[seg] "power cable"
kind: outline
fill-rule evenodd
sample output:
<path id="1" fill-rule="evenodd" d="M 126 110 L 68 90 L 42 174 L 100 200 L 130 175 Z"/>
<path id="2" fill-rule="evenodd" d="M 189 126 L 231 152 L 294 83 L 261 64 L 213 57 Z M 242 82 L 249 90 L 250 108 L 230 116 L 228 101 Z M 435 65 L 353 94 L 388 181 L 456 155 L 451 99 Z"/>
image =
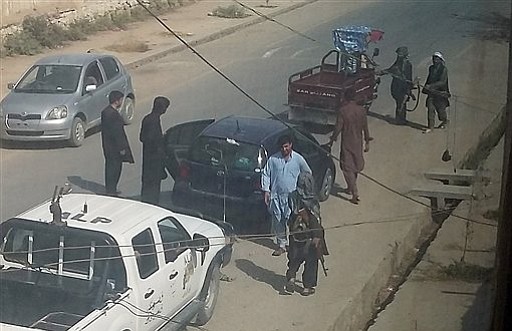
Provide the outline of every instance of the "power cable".
<path id="1" fill-rule="evenodd" d="M 104 261 L 143 256 L 158 254 L 172 251 L 222 246 L 229 245 L 225 243 L 211 243 L 203 245 L 191 245 L 195 239 L 188 239 L 186 240 L 174 241 L 170 243 L 152 243 L 141 245 L 95 245 L 95 249 L 106 248 L 132 248 L 157 247 L 162 246 L 162 250 L 157 248 L 154 252 L 129 254 L 131 255 L 101 257 L 95 257 L 93 261 Z M 323 228 L 325 232 L 338 229 L 373 224 L 383 224 L 409 221 L 411 219 L 426 214 L 423 212 L 419 213 L 413 213 L 386 218 L 380 218 L 376 220 L 364 221 L 336 225 Z M 251 234 L 249 235 L 238 235 L 235 239 L 248 241 L 262 239 L 274 238 L 274 234 L 263 234 L 257 235 Z M 33 250 L 31 254 L 38 253 L 50 252 L 59 250 L 59 247 Z M 67 264 L 89 262 L 90 258 L 80 259 L 64 261 L 61 264 Z M 90 249 L 90 246 L 62 247 L 62 250 L 67 251 L 81 249 Z M 453 207 L 446 210 L 438 211 L 433 213 L 434 216 L 439 215 L 446 215 L 456 207 Z M 56 263 L 50 263 L 40 266 L 35 269 L 47 268 L 58 265 L 57 261 Z M 308 233 L 314 231 L 314 230 L 292 231 L 290 235 Z M 30 251 L 17 251 L 13 252 L 3 251 L 2 254 L 9 253 L 24 254 L 28 254 Z M 219 240 L 226 239 L 226 237 L 215 236 L 207 239 L 211 240 Z M 178 244 L 179 246 L 166 249 L 163 247 L 167 244 Z M 496 226 L 493 224 L 479 221 L 475 223 L 487 226 Z M 31 268 L 28 264 L 26 267 Z"/>
<path id="2" fill-rule="evenodd" d="M 317 148 L 325 152 L 326 152 L 322 147 L 298 131 L 289 124 L 282 120 L 278 116 L 268 109 L 237 84 L 230 78 L 216 67 L 208 60 L 190 45 L 156 15 L 140 0 L 136 0 L 139 5 L 141 6 L 167 30 L 183 44 L 194 54 L 200 58 L 204 62 L 217 73 L 227 81 L 237 90 L 258 106 L 261 109 L 272 117 L 272 118 L 277 120 L 294 132 L 304 137 Z M 431 209 L 434 208 L 393 189 L 370 176 L 362 172 L 361 173 L 362 176 L 384 188 L 402 197 Z M 462 216 L 452 214 L 452 216 L 468 221 L 479 222 Z M 329 152 L 328 154 L 335 160 L 340 161 L 336 156 Z M 431 91 L 434 93 L 440 93 L 437 91 Z M 349 56 L 353 56 L 349 54 L 343 53 Z M 408 82 L 410 81 L 403 79 Z M 418 86 L 422 86 L 418 84 Z"/>

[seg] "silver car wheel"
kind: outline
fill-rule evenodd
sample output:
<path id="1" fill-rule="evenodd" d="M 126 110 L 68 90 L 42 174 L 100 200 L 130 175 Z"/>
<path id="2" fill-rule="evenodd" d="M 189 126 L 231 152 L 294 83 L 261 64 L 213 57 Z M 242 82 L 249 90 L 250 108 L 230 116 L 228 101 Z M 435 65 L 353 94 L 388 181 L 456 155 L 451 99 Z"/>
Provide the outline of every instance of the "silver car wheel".
<path id="1" fill-rule="evenodd" d="M 73 121 L 71 129 L 71 133 L 70 142 L 71 146 L 76 147 L 81 146 L 85 138 L 85 127 L 83 122 L 81 118 L 77 117 L 73 120 Z"/>
<path id="2" fill-rule="evenodd" d="M 126 97 L 124 101 L 123 109 L 122 114 L 125 124 L 129 124 L 133 121 L 135 109 L 135 103 L 133 99 L 129 97 Z"/>

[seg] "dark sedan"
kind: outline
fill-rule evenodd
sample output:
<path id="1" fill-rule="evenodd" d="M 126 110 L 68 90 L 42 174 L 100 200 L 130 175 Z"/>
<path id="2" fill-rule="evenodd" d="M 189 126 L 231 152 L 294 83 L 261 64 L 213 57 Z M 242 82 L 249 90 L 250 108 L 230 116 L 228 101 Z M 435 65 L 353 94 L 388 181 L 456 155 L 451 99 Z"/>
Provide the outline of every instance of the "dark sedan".
<path id="1" fill-rule="evenodd" d="M 294 132 L 278 120 L 232 116 L 218 120 L 209 119 L 183 123 L 169 129 L 165 133 L 167 159 L 166 166 L 175 181 L 173 192 L 173 204 L 180 208 L 193 209 L 205 215 L 232 223 L 239 232 L 268 231 L 267 213 L 260 184 L 261 173 L 268 157 L 279 150 L 277 139 L 284 134 L 291 134 L 293 138 L 293 149 L 303 155 L 310 166 L 316 181 L 319 201 L 327 200 L 335 178 L 335 165 L 327 152 L 318 147 L 318 143 L 312 135 L 300 127 L 296 127 Z"/>

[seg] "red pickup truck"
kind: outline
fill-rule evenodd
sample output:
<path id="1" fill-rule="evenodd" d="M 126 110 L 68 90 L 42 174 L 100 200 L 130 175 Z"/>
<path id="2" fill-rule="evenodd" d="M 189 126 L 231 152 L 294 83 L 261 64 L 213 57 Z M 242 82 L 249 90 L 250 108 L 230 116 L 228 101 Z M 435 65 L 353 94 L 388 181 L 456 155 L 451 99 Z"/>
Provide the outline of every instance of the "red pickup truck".
<path id="1" fill-rule="evenodd" d="M 328 52 L 322 59 L 321 64 L 294 74 L 289 77 L 288 84 L 288 104 L 290 108 L 287 116 L 291 121 L 311 123 L 326 125 L 335 125 L 337 114 L 346 89 L 354 87 L 356 91 L 356 101 L 363 103 L 368 110 L 373 101 L 377 96 L 377 88 L 380 81 L 375 72 L 375 64 L 373 57 L 378 55 L 379 50 L 376 48 L 371 58 L 363 53 L 359 55 L 349 55 L 335 49 Z"/>

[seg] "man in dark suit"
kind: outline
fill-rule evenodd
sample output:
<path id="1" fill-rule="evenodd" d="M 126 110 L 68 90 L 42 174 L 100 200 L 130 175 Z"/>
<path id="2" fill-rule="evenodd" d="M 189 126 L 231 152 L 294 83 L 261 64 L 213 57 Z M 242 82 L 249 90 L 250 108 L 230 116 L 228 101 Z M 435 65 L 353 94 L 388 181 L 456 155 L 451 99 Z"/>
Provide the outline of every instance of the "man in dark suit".
<path id="1" fill-rule="evenodd" d="M 141 200 L 148 203 L 157 204 L 159 203 L 161 180 L 166 178 L 164 162 L 165 156 L 164 147 L 164 139 L 161 126 L 160 118 L 167 110 L 170 104 L 170 100 L 165 97 L 159 96 L 154 99 L 152 111 L 147 115 L 143 119 L 139 138 L 143 145 L 142 185 L 141 194 Z"/>
<path id="2" fill-rule="evenodd" d="M 406 116 L 406 103 L 409 97 L 415 97 L 411 92 L 413 86 L 412 79 L 412 65 L 408 58 L 408 48 L 404 46 L 401 47 L 398 47 L 396 51 L 397 57 L 392 66 L 384 71 L 384 73 L 392 74 L 391 90 L 391 94 L 396 103 L 395 118 L 396 124 L 403 125 L 407 123 Z"/>
<path id="3" fill-rule="evenodd" d="M 105 161 L 105 186 L 107 195 L 118 196 L 117 185 L 120 178 L 123 162 L 134 163 L 134 160 L 124 128 L 124 121 L 118 110 L 122 106 L 124 94 L 119 91 L 112 91 L 109 95 L 109 101 L 110 105 L 105 108 L 101 114 L 101 130 L 102 144 Z"/>

